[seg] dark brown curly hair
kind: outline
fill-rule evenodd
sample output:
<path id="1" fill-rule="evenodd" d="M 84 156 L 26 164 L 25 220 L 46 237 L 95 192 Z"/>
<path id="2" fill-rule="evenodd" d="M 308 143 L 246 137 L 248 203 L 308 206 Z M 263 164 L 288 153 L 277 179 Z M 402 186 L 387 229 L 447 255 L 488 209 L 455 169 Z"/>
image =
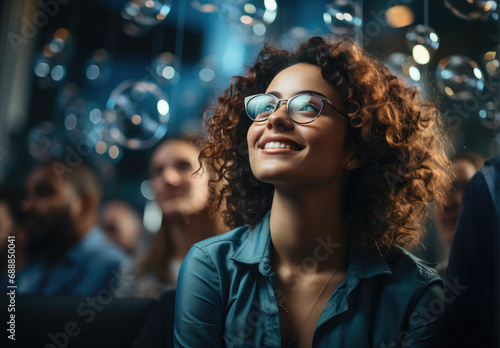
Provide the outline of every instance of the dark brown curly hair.
<path id="1" fill-rule="evenodd" d="M 365 163 L 363 167 L 351 171 L 346 190 L 345 204 L 352 240 L 369 251 L 388 252 L 396 246 L 412 246 L 419 243 L 424 234 L 423 221 L 426 215 L 429 202 L 440 199 L 449 182 L 450 163 L 445 154 L 446 138 L 441 135 L 441 119 L 435 105 L 421 100 L 417 89 L 408 87 L 385 67 L 353 42 L 346 40 L 327 42 L 319 37 L 312 37 L 295 52 L 264 46 L 254 65 L 249 67 L 247 76 L 233 76 L 229 88 L 218 99 L 218 106 L 212 108 L 212 115 L 206 114 L 208 139 L 200 154 L 200 159 L 206 159 L 217 175 L 213 184 L 224 183 L 214 190 L 213 205 L 217 210 L 225 199 L 226 208 L 223 214 L 226 224 L 231 227 L 246 225 L 255 226 L 271 207 L 275 187 L 255 179 L 250 167 L 246 134 L 252 122 L 247 116 L 244 109 L 244 97 L 258 93 L 264 93 L 272 80 L 282 70 L 298 63 L 307 63 L 320 67 L 324 79 L 336 88 L 345 101 L 350 122 L 349 133 Z"/>

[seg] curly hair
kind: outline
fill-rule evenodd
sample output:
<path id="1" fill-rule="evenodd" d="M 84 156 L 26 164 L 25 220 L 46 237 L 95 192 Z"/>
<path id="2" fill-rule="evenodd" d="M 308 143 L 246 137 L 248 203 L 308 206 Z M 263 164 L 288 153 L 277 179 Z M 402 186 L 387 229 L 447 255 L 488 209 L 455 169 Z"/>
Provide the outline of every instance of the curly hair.
<path id="1" fill-rule="evenodd" d="M 223 213 L 226 224 L 231 227 L 244 225 L 255 226 L 271 207 L 274 187 L 255 178 L 250 167 L 246 134 L 252 122 L 245 114 L 244 100 L 246 96 L 265 92 L 269 84 L 280 71 L 298 63 L 305 63 L 317 66 L 321 69 L 322 77 L 339 92 L 346 104 L 350 125 L 348 133 L 357 146 L 365 166 L 351 171 L 346 188 L 345 204 L 352 241 L 369 251 L 388 252 L 397 246 L 405 247 L 417 245 L 424 235 L 423 218 L 427 215 L 428 205 L 433 200 L 441 200 L 442 194 L 450 183 L 450 163 L 445 154 L 447 139 L 441 135 L 441 118 L 434 104 L 421 100 L 418 90 L 407 86 L 383 65 L 354 43 L 346 40 L 327 42 L 319 37 L 312 37 L 293 52 L 265 45 L 246 75 L 233 77 L 229 87 L 218 99 L 218 105 L 212 108 L 213 113 L 210 117 L 206 116 L 208 139 L 200 154 L 200 160 L 205 158 L 217 174 L 214 184 L 223 181 L 224 185 L 214 193 L 212 203 L 217 210 L 225 199 L 226 209 Z"/>

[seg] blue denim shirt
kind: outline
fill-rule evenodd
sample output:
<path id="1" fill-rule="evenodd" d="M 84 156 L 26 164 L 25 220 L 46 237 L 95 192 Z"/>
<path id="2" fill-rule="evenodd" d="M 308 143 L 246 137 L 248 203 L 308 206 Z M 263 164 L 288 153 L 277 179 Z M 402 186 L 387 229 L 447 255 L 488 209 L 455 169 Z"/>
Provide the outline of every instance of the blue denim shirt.
<path id="1" fill-rule="evenodd" d="M 17 291 L 21 293 L 56 295 L 94 295 L 99 291 L 110 287 L 109 283 L 112 279 L 117 277 L 117 271 L 121 263 L 128 259 L 126 254 L 108 240 L 99 228 L 95 228 L 90 231 L 56 263 L 49 268 L 44 257 L 34 260 L 18 273 L 16 281 Z"/>
<path id="2" fill-rule="evenodd" d="M 207 239 L 194 245 L 183 262 L 178 281 L 174 325 L 174 347 L 281 347 L 281 340 L 278 303 L 276 292 L 276 278 L 270 263 L 270 241 L 269 212 L 256 228 L 241 227 L 224 234 Z M 444 310 L 442 283 L 438 274 L 420 260 L 403 250 L 398 251 L 386 256 L 368 255 L 358 248 L 350 246 L 349 251 L 349 265 L 346 279 L 335 290 L 321 313 L 313 338 L 313 347 L 437 347 L 441 338 L 442 314 Z M 333 246 L 324 240 L 320 245 L 327 251 Z"/>

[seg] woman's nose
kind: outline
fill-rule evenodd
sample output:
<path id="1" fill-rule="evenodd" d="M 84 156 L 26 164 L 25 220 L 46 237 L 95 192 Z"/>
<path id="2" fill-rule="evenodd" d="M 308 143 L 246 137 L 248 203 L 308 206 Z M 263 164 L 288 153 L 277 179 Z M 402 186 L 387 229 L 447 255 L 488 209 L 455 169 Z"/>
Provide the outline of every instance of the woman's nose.
<path id="1" fill-rule="evenodd" d="M 180 185 L 182 180 L 181 176 L 178 172 L 178 171 L 172 168 L 165 168 L 163 172 L 163 178 L 165 182 L 166 183 L 173 186 L 178 186 Z"/>
<path id="2" fill-rule="evenodd" d="M 273 128 L 278 130 L 293 129 L 293 122 L 288 115 L 288 111 L 286 106 L 286 102 L 281 102 L 276 111 L 272 113 L 269 117 L 267 121 L 267 125 L 266 125 L 269 130 Z"/>

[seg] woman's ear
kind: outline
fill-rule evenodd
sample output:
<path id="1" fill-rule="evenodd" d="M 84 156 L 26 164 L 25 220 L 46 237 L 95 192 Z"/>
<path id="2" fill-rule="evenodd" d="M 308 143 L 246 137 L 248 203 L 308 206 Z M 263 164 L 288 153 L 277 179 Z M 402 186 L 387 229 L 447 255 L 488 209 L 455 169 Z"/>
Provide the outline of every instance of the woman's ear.
<path id="1" fill-rule="evenodd" d="M 345 162 L 344 167 L 347 170 L 357 169 L 362 167 L 366 165 L 366 158 L 362 152 L 360 150 L 358 146 L 357 146 L 352 148 L 352 149 L 348 155 Z"/>

